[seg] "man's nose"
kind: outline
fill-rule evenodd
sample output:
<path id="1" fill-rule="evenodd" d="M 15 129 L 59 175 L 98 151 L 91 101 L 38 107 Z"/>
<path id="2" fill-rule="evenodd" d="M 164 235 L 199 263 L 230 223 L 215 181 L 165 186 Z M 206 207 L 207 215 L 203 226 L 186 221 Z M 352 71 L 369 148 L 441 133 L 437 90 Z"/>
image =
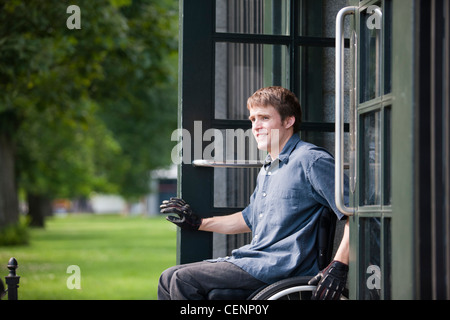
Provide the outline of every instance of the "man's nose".
<path id="1" fill-rule="evenodd" d="M 257 129 L 261 128 L 261 121 L 259 120 L 255 120 L 253 123 L 253 129 Z"/>

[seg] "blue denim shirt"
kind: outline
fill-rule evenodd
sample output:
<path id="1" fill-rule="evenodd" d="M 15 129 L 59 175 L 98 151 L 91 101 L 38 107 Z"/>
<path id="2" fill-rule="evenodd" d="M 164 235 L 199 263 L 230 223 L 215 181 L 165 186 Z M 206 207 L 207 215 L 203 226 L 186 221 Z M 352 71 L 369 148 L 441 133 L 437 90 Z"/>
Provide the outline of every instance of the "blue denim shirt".
<path id="1" fill-rule="evenodd" d="M 266 159 L 266 163 L 259 173 L 255 190 L 250 199 L 250 203 L 242 212 L 245 221 L 251 230 L 253 237 L 251 243 L 233 251 L 231 256 L 221 260 L 229 261 L 263 282 L 270 283 L 289 277 L 301 275 L 314 275 L 318 272 L 316 243 L 318 218 L 325 205 L 335 212 L 340 220 L 343 216 L 335 206 L 334 193 L 334 158 L 326 150 L 301 140 L 298 135 L 294 134 L 287 143 L 277 159 L 271 162 L 270 156 Z"/>

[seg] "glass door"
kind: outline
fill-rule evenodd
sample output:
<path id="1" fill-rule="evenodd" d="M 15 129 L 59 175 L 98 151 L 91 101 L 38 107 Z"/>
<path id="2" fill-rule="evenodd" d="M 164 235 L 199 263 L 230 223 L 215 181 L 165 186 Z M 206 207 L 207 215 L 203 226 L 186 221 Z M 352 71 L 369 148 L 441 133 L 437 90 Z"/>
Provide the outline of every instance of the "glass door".
<path id="1" fill-rule="evenodd" d="M 286 87 L 296 94 L 301 102 L 303 113 L 301 132 L 302 139 L 333 151 L 334 134 L 333 93 L 334 19 L 338 10 L 346 5 L 349 0 L 180 0 L 181 25 L 179 129 L 182 134 L 182 161 L 179 165 L 179 193 L 200 216 L 226 215 L 241 210 L 247 205 L 255 186 L 257 173 L 265 156 L 258 151 L 251 132 L 246 101 L 258 88 L 274 85 Z M 183 231 L 178 231 L 178 263 L 186 263 L 228 254 L 251 239 L 251 235 L 224 236 L 216 234 Z M 348 123 L 343 130 L 348 137 Z"/>
<path id="2" fill-rule="evenodd" d="M 352 153 L 350 157 L 350 181 L 353 194 L 351 208 L 343 208 L 350 217 L 351 242 L 350 293 L 352 299 L 391 299 L 391 221 L 392 217 L 391 200 L 391 120 L 392 105 L 391 84 L 391 21 L 392 0 L 355 2 L 356 7 L 349 7 L 346 13 L 354 15 L 354 29 L 351 39 L 351 53 L 350 67 L 352 78 L 352 86 L 350 111 L 351 125 L 350 140 Z M 338 154 L 341 145 L 337 144 L 336 149 Z M 343 59 L 336 64 L 342 63 Z"/>

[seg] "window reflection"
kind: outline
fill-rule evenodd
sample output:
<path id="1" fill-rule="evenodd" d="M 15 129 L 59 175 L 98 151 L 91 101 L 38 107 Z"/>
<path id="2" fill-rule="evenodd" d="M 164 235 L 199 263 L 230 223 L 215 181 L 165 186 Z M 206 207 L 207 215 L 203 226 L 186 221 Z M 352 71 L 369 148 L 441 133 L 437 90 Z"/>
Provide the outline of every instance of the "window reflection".
<path id="1" fill-rule="evenodd" d="M 364 218 L 360 220 L 360 238 L 362 241 L 360 249 L 361 260 L 364 266 L 360 270 L 361 273 L 360 278 L 360 292 L 362 300 L 379 300 L 381 295 L 381 290 L 383 282 L 383 276 L 381 266 L 381 218 Z"/>
<path id="2" fill-rule="evenodd" d="M 380 112 L 378 111 L 363 114 L 361 124 L 362 128 L 361 132 L 363 136 L 362 138 L 361 159 L 363 174 L 363 178 L 361 181 L 361 205 L 377 205 L 381 204 L 381 129 Z"/>
<path id="3" fill-rule="evenodd" d="M 268 0 L 264 1 L 260 0 L 216 0 L 216 32 L 234 33 L 257 34 L 289 35 L 289 14 L 290 0 Z"/>
<path id="4" fill-rule="evenodd" d="M 244 208 L 249 204 L 250 198 L 256 186 L 256 179 L 259 169 L 241 168 L 242 169 L 218 168 L 214 168 L 214 207 L 227 207 Z"/>
<path id="5" fill-rule="evenodd" d="M 381 76 L 380 78 L 381 58 L 381 30 L 380 26 L 372 25 L 375 13 L 373 12 L 370 13 L 366 10 L 361 13 L 360 60 L 360 103 L 368 101 L 380 96 Z"/>
<path id="6" fill-rule="evenodd" d="M 276 85 L 288 87 L 289 61 L 288 54 L 286 46 L 259 44 L 229 43 L 216 43 L 215 76 L 215 119 L 242 120 L 248 120 L 248 111 L 246 107 L 247 100 L 254 92 L 262 87 Z"/>

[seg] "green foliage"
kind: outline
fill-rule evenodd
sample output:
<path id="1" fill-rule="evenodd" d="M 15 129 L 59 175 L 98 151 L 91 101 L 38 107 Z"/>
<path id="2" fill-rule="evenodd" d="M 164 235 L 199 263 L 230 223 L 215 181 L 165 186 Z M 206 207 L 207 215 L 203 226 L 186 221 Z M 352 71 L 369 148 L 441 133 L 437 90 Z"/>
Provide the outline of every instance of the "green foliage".
<path id="1" fill-rule="evenodd" d="M 101 117 L 112 131 L 122 147 L 123 153 L 128 161 L 125 172 L 117 172 L 114 178 L 118 185 L 127 187 L 121 189 L 121 194 L 129 197 L 141 194 L 148 190 L 148 170 L 168 165 L 170 161 L 170 152 L 173 146 L 170 140 L 171 133 L 176 127 L 176 115 L 177 95 L 175 94 L 177 85 L 177 38 L 172 35 L 177 35 L 178 18 L 174 1 L 162 1 L 150 3 L 146 1 L 133 1 L 132 5 L 121 9 L 127 19 L 129 28 L 128 42 L 125 49 L 119 48 L 112 54 L 104 66 L 106 76 L 102 87 L 98 87 L 98 94 L 106 98 L 104 106 L 101 111 Z M 145 48 L 158 48 L 158 50 L 145 50 Z M 116 68 L 119 63 L 124 68 Z M 115 95 L 116 92 L 121 92 L 121 95 Z"/>
<path id="2" fill-rule="evenodd" d="M 112 159 L 120 156 L 121 147 L 114 139 L 108 128 L 94 117 L 97 107 L 91 100 L 80 101 L 80 109 L 87 110 L 87 115 L 83 122 L 76 121 L 69 117 L 56 120 L 48 108 L 31 116 L 36 121 L 28 121 L 23 123 L 17 135 L 22 147 L 19 154 L 20 158 L 21 186 L 29 192 L 38 193 L 43 189 L 49 194 L 59 197 L 69 197 L 75 195 L 81 195 L 88 196 L 92 189 L 100 191 L 113 193 L 118 191 L 108 180 L 108 168 L 113 168 Z M 29 139 L 30 136 L 39 137 L 39 139 Z M 44 149 L 41 144 L 44 140 L 46 144 Z M 37 110 L 29 109 L 30 113 Z"/>
<path id="3" fill-rule="evenodd" d="M 29 220 L 27 217 L 21 216 L 17 224 L 10 225 L 0 228 L 0 246 L 8 246 L 25 245 L 29 243 L 30 234 L 29 231 Z"/>
<path id="4" fill-rule="evenodd" d="M 43 1 L 39 0 L 13 1 L 0 0 L 0 111 L 0 132 L 6 132 L 15 141 L 20 186 L 28 191 L 59 197 L 85 196 L 93 191 L 106 192 L 117 192 L 129 197 L 141 195 L 148 191 L 147 175 L 150 170 L 170 164 L 170 133 L 176 128 L 177 82 L 177 1 L 111 0 L 81 0 L 76 3 L 81 9 L 81 30 L 66 29 L 67 7 L 72 3 L 68 1 Z"/>

